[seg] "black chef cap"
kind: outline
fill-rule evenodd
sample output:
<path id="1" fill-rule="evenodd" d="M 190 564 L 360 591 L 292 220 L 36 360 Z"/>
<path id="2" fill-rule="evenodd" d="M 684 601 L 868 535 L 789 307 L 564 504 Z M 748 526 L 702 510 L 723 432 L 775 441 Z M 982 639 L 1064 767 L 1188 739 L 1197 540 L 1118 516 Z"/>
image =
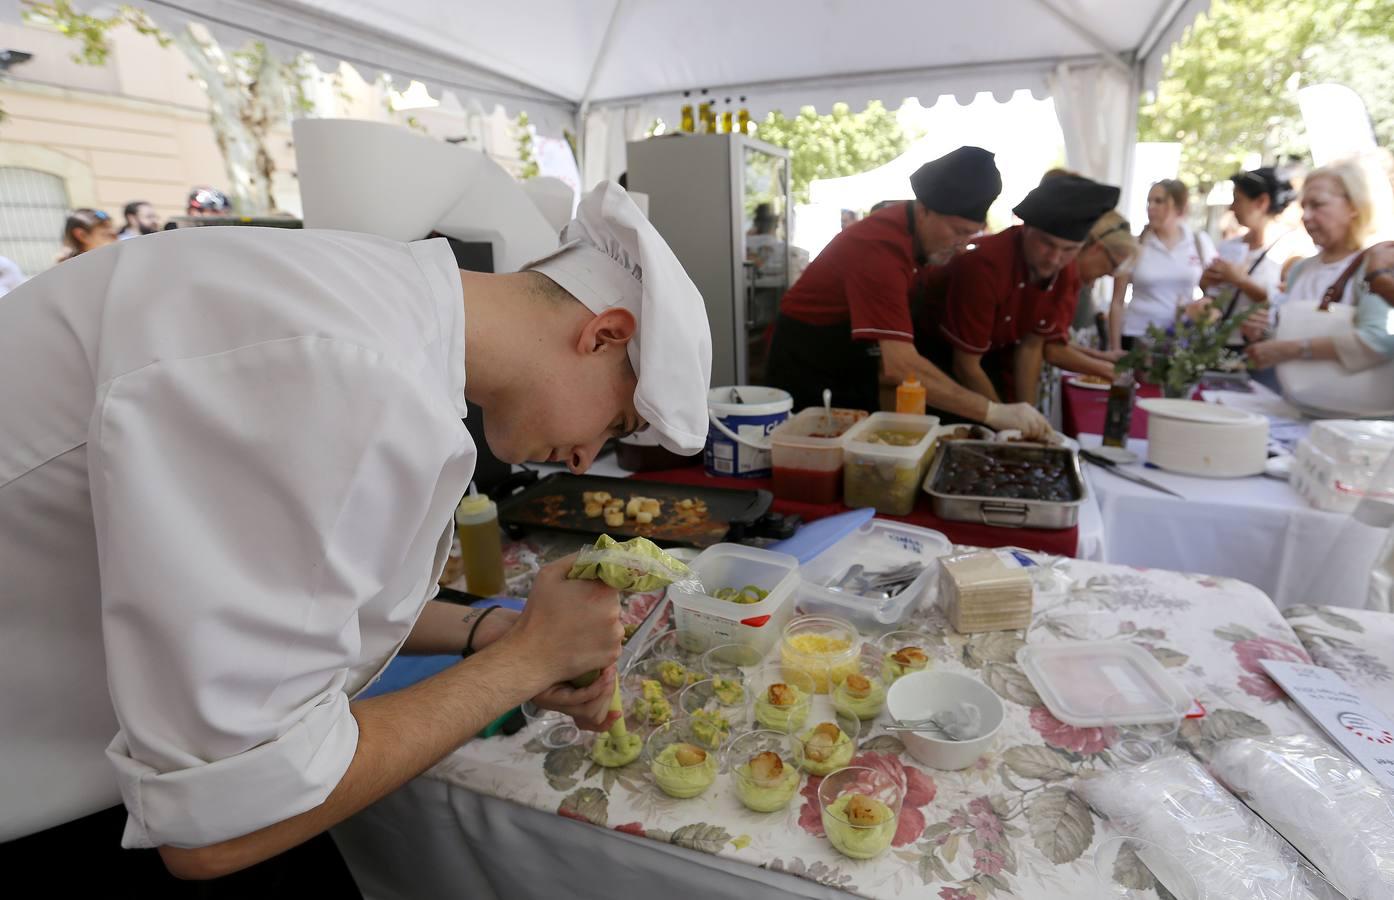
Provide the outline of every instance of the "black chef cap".
<path id="1" fill-rule="evenodd" d="M 979 147 L 964 146 L 923 165 L 910 176 L 910 183 L 917 200 L 929 210 L 978 222 L 985 221 L 988 208 L 1001 192 L 1002 180 L 991 153 Z"/>
<path id="2" fill-rule="evenodd" d="M 1026 224 L 1066 241 L 1084 241 L 1090 229 L 1102 214 L 1116 207 L 1120 196 L 1120 188 L 1113 186 L 1105 185 L 1075 174 L 1061 174 L 1044 180 L 1024 198 L 1013 211 Z"/>
<path id="3" fill-rule="evenodd" d="M 1268 194 L 1270 199 L 1270 214 L 1275 215 L 1281 213 L 1294 198 L 1295 192 L 1289 180 L 1272 167 L 1262 167 L 1257 169 L 1238 173 L 1230 177 L 1236 188 L 1252 199 L 1256 199 L 1263 194 Z"/>

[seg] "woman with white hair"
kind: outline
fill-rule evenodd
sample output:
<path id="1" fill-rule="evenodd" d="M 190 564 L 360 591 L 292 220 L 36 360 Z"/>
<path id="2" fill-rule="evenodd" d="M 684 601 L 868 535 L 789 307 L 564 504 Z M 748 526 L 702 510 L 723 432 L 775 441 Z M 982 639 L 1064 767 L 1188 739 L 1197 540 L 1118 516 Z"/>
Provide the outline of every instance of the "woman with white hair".
<path id="1" fill-rule="evenodd" d="M 1256 369 L 1275 366 L 1285 397 L 1300 408 L 1321 416 L 1374 416 L 1394 414 L 1394 335 L 1390 329 L 1391 307 L 1368 283 L 1382 273 L 1368 267 L 1365 245 L 1371 230 L 1374 206 L 1369 186 L 1359 168 L 1351 163 L 1342 163 L 1314 170 L 1305 181 L 1302 194 L 1303 224 L 1320 252 L 1292 266 L 1283 289 L 1273 296 L 1274 313 L 1259 309 L 1245 321 L 1244 333 L 1253 342 L 1246 351 Z M 1276 336 L 1270 324 L 1276 316 Z"/>

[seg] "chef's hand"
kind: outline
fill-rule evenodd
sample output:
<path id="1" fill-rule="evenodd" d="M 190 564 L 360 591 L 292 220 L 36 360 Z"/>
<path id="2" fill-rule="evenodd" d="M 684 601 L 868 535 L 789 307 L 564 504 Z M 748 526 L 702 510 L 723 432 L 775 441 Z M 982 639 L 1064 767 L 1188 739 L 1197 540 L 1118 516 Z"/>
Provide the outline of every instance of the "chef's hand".
<path id="1" fill-rule="evenodd" d="M 1126 355 L 1126 351 L 1121 349 L 1113 350 L 1104 350 L 1087 346 L 1079 345 L 1079 349 L 1087 356 L 1104 361 L 1114 363 Z"/>
<path id="2" fill-rule="evenodd" d="M 1255 310 L 1248 315 L 1241 326 L 1241 332 L 1245 339 L 1251 342 L 1263 341 L 1270 328 L 1270 310 L 1267 306 Z"/>
<path id="3" fill-rule="evenodd" d="M 1052 429 L 1045 417 L 1031 405 L 1025 403 L 999 404 L 989 401 L 987 414 L 983 423 L 997 431 L 1013 429 L 1018 430 L 1027 438 L 1042 439 L 1050 436 Z"/>
<path id="4" fill-rule="evenodd" d="M 577 689 L 564 682 L 556 685 L 534 698 L 533 702 L 540 708 L 551 710 L 570 716 L 580 728 L 593 731 L 603 731 L 621 714 L 610 710 L 614 681 L 616 677 L 616 669 L 612 666 L 606 668 L 595 682 L 583 689 Z"/>
<path id="5" fill-rule="evenodd" d="M 617 591 L 597 580 L 565 578 L 574 561 L 574 555 L 543 567 L 539 572 L 522 613 L 500 642 L 508 641 L 513 651 L 539 668 L 538 674 L 546 678 L 545 683 L 554 685 L 613 665 L 619 657 L 623 636 Z"/>
<path id="6" fill-rule="evenodd" d="M 1301 355 L 1301 346 L 1298 341 L 1282 340 L 1269 340 L 1249 345 L 1244 351 L 1255 369 L 1265 369 L 1282 362 L 1298 359 Z"/>

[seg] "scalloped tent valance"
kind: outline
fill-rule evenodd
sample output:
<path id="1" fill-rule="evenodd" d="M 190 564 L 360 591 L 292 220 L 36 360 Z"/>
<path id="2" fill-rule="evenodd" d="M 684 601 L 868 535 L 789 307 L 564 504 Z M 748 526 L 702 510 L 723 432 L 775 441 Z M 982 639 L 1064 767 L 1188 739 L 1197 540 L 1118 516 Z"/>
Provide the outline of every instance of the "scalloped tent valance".
<path id="1" fill-rule="evenodd" d="M 286 57 L 309 52 L 327 68 L 345 60 L 368 77 L 380 72 L 423 82 L 434 94 L 444 89 L 512 110 L 524 109 L 542 131 L 576 128 L 588 110 L 620 107 L 673 116 L 684 92 L 705 89 L 719 102 L 744 96 L 752 114 L 811 105 L 822 110 L 841 100 L 859 108 L 874 99 L 893 107 L 912 95 L 926 105 L 945 94 L 965 101 L 985 90 L 1004 98 L 1020 88 L 1045 97 L 1058 66 L 1102 64 L 1128 76 L 1137 90 L 1156 80 L 1163 55 L 1208 0 L 979 0 L 969 3 L 924 0 L 708 0 L 698 3 L 669 0 L 531 0 L 510 4 L 476 0 L 139 0 L 135 3 L 167 28 L 198 20 L 229 44 L 255 37 Z"/>

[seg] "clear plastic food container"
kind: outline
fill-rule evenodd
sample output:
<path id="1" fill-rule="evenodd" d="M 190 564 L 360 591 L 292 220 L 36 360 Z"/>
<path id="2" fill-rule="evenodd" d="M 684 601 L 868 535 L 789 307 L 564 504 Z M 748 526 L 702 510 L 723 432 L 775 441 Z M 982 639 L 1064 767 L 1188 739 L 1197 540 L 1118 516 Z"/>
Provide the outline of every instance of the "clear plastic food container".
<path id="1" fill-rule="evenodd" d="M 844 503 L 851 508 L 871 507 L 886 515 L 909 515 L 912 511 L 930 458 L 929 454 L 939 420 L 933 416 L 885 412 L 876 412 L 847 432 L 844 453 Z"/>
<path id="2" fill-rule="evenodd" d="M 682 583 L 671 585 L 667 594 L 673 605 L 677 640 L 686 651 L 699 653 L 724 644 L 737 643 L 751 645 L 762 657 L 772 649 L 795 607 L 792 598 L 797 582 L 798 561 L 790 555 L 734 544 L 718 544 L 706 549 L 690 565 L 701 584 L 702 592 Z M 714 593 L 726 587 L 738 590 L 753 585 L 769 593 L 757 603 L 738 603 L 717 598 Z"/>
<path id="3" fill-rule="evenodd" d="M 806 408 L 784 422 L 771 435 L 774 495 L 781 499 L 824 504 L 837 502 L 841 494 L 843 458 L 847 432 L 868 415 L 864 410 L 831 409 L 831 417 L 820 407 Z"/>
<path id="4" fill-rule="evenodd" d="M 845 619 L 829 616 L 800 616 L 789 622 L 784 628 L 781 643 L 781 663 L 787 673 L 803 673 L 813 679 L 815 693 L 827 693 L 850 673 L 858 670 L 861 640 L 856 628 Z"/>
<path id="5" fill-rule="evenodd" d="M 801 567 L 797 606 L 802 613 L 842 616 L 864 633 L 877 634 L 897 627 L 934 594 L 939 568 L 939 559 L 952 551 L 952 542 L 940 532 L 875 518 L 838 541 Z"/>

